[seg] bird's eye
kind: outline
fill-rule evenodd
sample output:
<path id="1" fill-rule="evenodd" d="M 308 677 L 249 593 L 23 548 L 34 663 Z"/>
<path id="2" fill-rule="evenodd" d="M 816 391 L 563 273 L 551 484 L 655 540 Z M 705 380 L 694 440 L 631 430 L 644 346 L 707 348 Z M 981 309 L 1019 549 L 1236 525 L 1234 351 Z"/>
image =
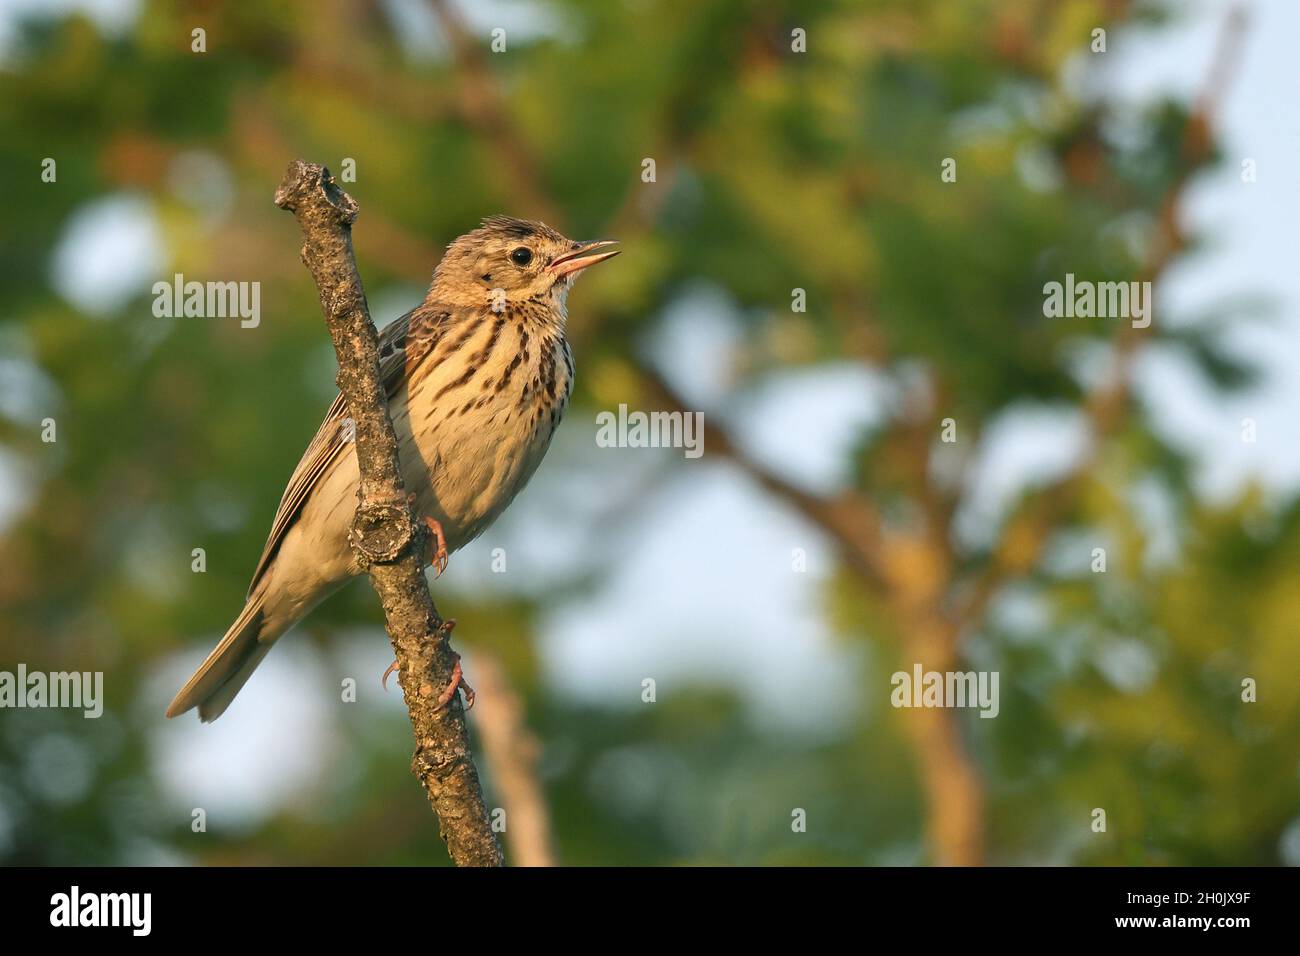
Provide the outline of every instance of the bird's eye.
<path id="1" fill-rule="evenodd" d="M 529 248 L 520 246 L 511 251 L 510 256 L 511 260 L 516 264 L 520 266 L 526 266 L 532 261 L 533 253 Z"/>

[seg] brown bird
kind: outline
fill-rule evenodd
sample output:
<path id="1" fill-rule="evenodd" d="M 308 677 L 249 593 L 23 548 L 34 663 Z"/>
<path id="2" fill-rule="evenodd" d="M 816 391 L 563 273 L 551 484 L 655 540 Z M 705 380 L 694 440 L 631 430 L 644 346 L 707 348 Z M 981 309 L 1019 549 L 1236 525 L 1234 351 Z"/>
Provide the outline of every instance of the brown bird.
<path id="1" fill-rule="evenodd" d="M 540 222 L 495 216 L 448 246 L 423 303 L 384 329 L 380 336 L 381 371 L 398 440 L 403 476 L 418 513 L 425 516 L 439 543 L 433 559 L 440 572 L 448 556 L 483 532 L 523 488 L 541 461 L 569 400 L 575 368 L 565 333 L 567 295 L 576 277 L 586 268 L 619 254 L 610 241 L 574 242 Z M 347 538 L 357 499 L 359 471 L 340 395 L 290 478 L 253 577 L 244 609 L 206 660 L 175 697 L 166 713 L 171 718 L 197 706 L 204 722 L 220 717 L 278 637 L 359 572 Z"/>

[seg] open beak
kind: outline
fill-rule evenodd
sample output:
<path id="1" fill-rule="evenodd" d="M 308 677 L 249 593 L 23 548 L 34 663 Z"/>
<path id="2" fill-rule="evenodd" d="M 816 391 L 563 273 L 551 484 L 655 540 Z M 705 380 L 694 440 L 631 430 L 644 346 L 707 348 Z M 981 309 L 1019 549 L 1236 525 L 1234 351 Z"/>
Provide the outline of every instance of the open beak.
<path id="1" fill-rule="evenodd" d="M 575 274 L 593 265 L 618 255 L 621 250 L 597 252 L 597 250 L 616 244 L 616 240 L 600 240 L 580 244 L 578 248 L 553 260 L 547 268 L 558 277 Z"/>

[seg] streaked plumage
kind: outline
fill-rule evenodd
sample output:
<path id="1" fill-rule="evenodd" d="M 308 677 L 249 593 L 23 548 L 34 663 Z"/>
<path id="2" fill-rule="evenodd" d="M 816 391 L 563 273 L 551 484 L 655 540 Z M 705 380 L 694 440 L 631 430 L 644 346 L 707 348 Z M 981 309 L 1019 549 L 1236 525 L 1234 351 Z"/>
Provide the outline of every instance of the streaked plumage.
<path id="1" fill-rule="evenodd" d="M 415 511 L 440 521 L 451 553 L 483 532 L 523 488 L 543 457 L 569 400 L 575 367 L 564 333 L 567 291 L 578 271 L 615 253 L 586 254 L 602 245 L 574 243 L 540 223 L 495 216 L 449 246 L 424 303 L 384 329 L 380 336 L 381 362 L 406 488 L 415 495 Z M 346 410 L 341 396 L 335 400 L 288 483 L 250 587 L 245 608 L 214 651 L 175 698 L 167 712 L 171 717 L 198 706 L 203 720 L 213 720 L 222 713 L 279 636 L 357 573 L 346 535 L 356 506 L 358 472 L 354 448 L 345 433 Z M 533 256 L 525 266 L 510 258 L 525 247 Z"/>

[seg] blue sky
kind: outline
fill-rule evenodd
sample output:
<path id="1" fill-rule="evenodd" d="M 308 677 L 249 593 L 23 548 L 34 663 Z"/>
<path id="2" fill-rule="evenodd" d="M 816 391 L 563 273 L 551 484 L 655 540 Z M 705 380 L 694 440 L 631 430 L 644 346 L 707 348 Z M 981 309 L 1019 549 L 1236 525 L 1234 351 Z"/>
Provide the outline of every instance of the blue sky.
<path id="1" fill-rule="evenodd" d="M 1174 360 L 1152 357 L 1139 372 L 1140 389 L 1166 433 L 1197 454 L 1205 487 L 1220 496 L 1256 477 L 1276 489 L 1293 489 L 1300 480 L 1300 443 L 1293 438 L 1300 411 L 1300 277 L 1295 264 L 1297 205 L 1292 166 L 1300 123 L 1290 92 L 1295 89 L 1295 38 L 1300 35 L 1300 5 L 1290 0 L 1267 0 L 1247 5 L 1251 15 L 1241 60 L 1222 104 L 1218 125 L 1226 153 L 1222 169 L 1198 180 L 1189 192 L 1184 221 L 1213 239 L 1206 249 L 1181 261 L 1156 290 L 1158 307 L 1168 314 L 1196 314 L 1237 294 L 1263 295 L 1271 304 L 1267 322 L 1243 322 L 1227 334 L 1234 348 L 1260 362 L 1267 375 L 1260 389 L 1227 403 L 1211 396 Z M 1190 99 L 1201 89 L 1228 3 L 1221 0 L 1186 3 L 1196 13 L 1175 27 L 1120 37 L 1111 50 L 1120 62 L 1111 76 L 1114 88 L 1136 101 L 1170 90 Z M 1249 416 L 1258 423 L 1258 440 L 1252 444 L 1241 441 L 1241 421 Z M 1253 185 L 1241 182 L 1241 160 L 1255 159 L 1258 179 Z"/>

